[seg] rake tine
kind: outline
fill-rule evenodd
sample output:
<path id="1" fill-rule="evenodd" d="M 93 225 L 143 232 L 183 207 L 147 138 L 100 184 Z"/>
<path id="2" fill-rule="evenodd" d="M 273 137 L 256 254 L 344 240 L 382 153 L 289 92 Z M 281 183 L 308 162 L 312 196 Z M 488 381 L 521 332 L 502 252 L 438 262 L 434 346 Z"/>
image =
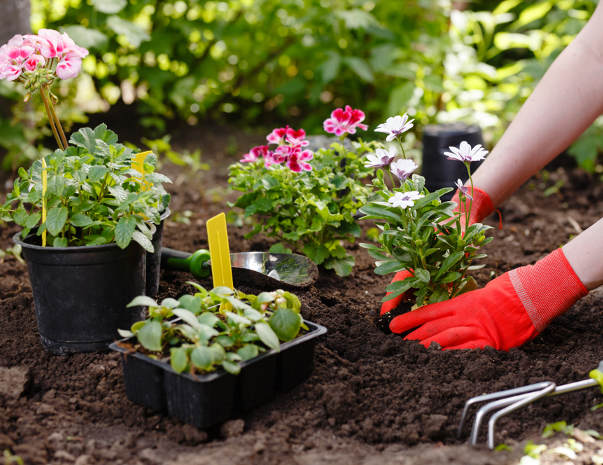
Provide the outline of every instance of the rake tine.
<path id="1" fill-rule="evenodd" d="M 473 405 L 482 402 L 505 398 L 509 398 L 509 396 L 528 393 L 542 389 L 547 386 L 548 386 L 549 382 L 539 382 L 531 385 L 499 391 L 494 393 L 480 395 L 469 399 L 465 404 L 462 414 L 457 434 L 459 438 L 461 437 L 465 420 L 469 409 Z M 501 405 L 509 405 L 505 403 Z"/>
<path id="2" fill-rule="evenodd" d="M 488 446 L 490 449 L 494 449 L 494 434 L 496 421 L 501 417 L 516 410 L 517 409 L 529 404 L 540 398 L 544 397 L 552 393 L 556 387 L 555 383 L 549 381 L 549 385 L 542 389 L 529 394 L 524 395 L 522 398 L 492 415 L 488 423 Z M 485 407 L 489 405 L 488 403 Z"/>

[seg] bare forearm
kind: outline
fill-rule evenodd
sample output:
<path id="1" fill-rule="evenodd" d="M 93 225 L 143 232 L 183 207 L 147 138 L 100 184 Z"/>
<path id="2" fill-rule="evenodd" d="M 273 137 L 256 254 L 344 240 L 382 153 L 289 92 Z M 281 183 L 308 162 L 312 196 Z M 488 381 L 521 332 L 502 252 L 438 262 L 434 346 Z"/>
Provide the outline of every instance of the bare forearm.
<path id="1" fill-rule="evenodd" d="M 487 191 L 494 205 L 498 205 L 513 193 L 522 184 L 574 141 L 603 111 L 603 7 L 600 3 L 591 19 L 576 38 L 555 61 L 535 89 L 490 155 L 474 175 L 474 184 Z"/>
<path id="2" fill-rule="evenodd" d="M 595 288 L 603 284 L 603 219 L 600 220 L 573 239 L 562 248 L 565 255 L 568 261 L 586 288 L 590 290 Z"/>

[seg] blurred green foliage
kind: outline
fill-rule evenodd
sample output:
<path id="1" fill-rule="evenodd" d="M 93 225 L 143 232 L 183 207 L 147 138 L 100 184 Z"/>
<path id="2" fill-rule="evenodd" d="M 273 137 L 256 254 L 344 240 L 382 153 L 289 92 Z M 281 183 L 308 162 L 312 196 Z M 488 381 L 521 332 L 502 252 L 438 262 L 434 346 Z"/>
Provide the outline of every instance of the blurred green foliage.
<path id="1" fill-rule="evenodd" d="M 596 6 L 596 0 L 503 0 L 454 1 L 446 0 L 410 0 L 403 2 L 377 0 L 32 0 L 34 31 L 43 26 L 65 30 L 80 44 L 92 50 L 83 67 L 93 79 L 85 84 L 85 101 L 100 101 L 97 110 L 121 100 L 127 104 L 137 101 L 141 124 L 163 131 L 167 119 L 179 118 L 194 124 L 200 117 L 228 115 L 246 123 L 259 124 L 269 119 L 296 120 L 309 131 L 320 131 L 321 123 L 333 108 L 347 104 L 366 111 L 372 123 L 392 114 L 408 111 L 423 125 L 434 122 L 463 121 L 480 124 L 488 143 L 495 142 L 552 61 L 582 27 Z M 573 152 L 582 167 L 594 171 L 598 152 L 602 151 L 603 120 L 599 120 L 575 145 Z M 89 97 L 93 89 L 100 98 Z"/>

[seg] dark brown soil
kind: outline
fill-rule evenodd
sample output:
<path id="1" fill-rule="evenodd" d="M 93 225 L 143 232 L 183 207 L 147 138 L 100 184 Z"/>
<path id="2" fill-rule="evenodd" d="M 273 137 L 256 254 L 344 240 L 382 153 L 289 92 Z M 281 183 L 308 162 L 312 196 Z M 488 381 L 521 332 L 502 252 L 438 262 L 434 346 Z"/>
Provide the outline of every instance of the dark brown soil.
<path id="1" fill-rule="evenodd" d="M 0 454 L 5 448 L 22 457 L 27 464 L 216 464 L 343 464 L 487 464 L 515 463 L 522 454 L 522 440 L 544 441 L 538 435 L 547 423 L 564 420 L 583 429 L 603 430 L 603 409 L 591 411 L 591 407 L 603 400 L 598 390 L 592 388 L 538 402 L 503 419 L 497 429 L 497 441 L 513 445 L 511 452 L 493 452 L 469 447 L 455 435 L 464 402 L 472 396 L 550 379 L 560 384 L 584 379 L 603 357 L 603 292 L 594 290 L 531 342 L 508 352 L 489 350 L 443 351 L 408 342 L 395 335 L 386 335 L 374 325 L 379 302 L 388 278 L 373 274 L 373 263 L 362 248 L 353 249 L 358 264 L 352 276 L 342 279 L 323 269 L 317 284 L 300 293 L 305 318 L 327 326 L 329 333 L 316 349 L 314 374 L 305 383 L 251 413 L 204 432 L 131 403 L 125 395 L 118 355 L 108 353 L 53 356 L 43 351 L 38 339 L 30 286 L 25 266 L 8 257 L 0 265 Z M 542 177 L 535 178 L 503 206 L 504 230 L 494 230 L 495 240 L 487 246 L 487 267 L 476 277 L 481 284 L 511 268 L 533 262 L 600 218 L 603 190 L 599 180 L 576 170 L 557 169 L 544 182 Z M 206 245 L 205 220 L 228 207 L 224 168 L 234 156 L 217 151 L 205 156 L 213 170 L 198 177 L 176 176 L 172 211 L 192 211 L 190 226 L 168 221 L 164 233 L 164 245 L 189 251 Z M 266 239 L 242 239 L 247 227 L 229 227 L 231 251 L 266 250 L 270 243 Z M 160 298 L 190 291 L 185 273 L 162 272 Z M 584 442 L 586 449 L 574 463 L 591 463 L 594 452 L 603 447 L 603 442 Z M 14 226 L 1 226 L 0 248 L 9 247 Z M 545 197 L 542 191 L 560 178 L 566 181 L 558 193 Z M 545 463 L 565 463 L 561 455 Z M 237 139 L 254 137 L 232 134 Z M 260 292 L 242 285 L 242 290 Z M 496 218 L 487 220 L 495 226 Z"/>

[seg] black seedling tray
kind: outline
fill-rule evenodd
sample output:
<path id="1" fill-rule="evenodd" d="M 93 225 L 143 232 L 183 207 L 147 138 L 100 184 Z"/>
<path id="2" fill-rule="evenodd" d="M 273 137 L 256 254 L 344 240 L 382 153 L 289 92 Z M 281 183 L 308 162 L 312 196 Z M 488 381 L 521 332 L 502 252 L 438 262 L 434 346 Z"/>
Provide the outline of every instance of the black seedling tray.
<path id="1" fill-rule="evenodd" d="M 282 344 L 279 352 L 271 350 L 241 364 L 241 372 L 237 375 L 232 375 L 222 370 L 207 374 L 175 373 L 168 362 L 154 359 L 140 353 L 132 351 L 116 343 L 111 344 L 110 348 L 121 353 L 126 395 L 132 401 L 159 412 L 165 413 L 200 428 L 206 428 L 226 420 L 239 412 L 244 412 L 269 401 L 280 391 L 287 391 L 306 379 L 312 371 L 314 347 L 319 337 L 324 335 L 327 331 L 325 327 L 305 320 L 309 331 L 293 340 Z M 126 339 L 119 342 L 130 341 Z"/>

